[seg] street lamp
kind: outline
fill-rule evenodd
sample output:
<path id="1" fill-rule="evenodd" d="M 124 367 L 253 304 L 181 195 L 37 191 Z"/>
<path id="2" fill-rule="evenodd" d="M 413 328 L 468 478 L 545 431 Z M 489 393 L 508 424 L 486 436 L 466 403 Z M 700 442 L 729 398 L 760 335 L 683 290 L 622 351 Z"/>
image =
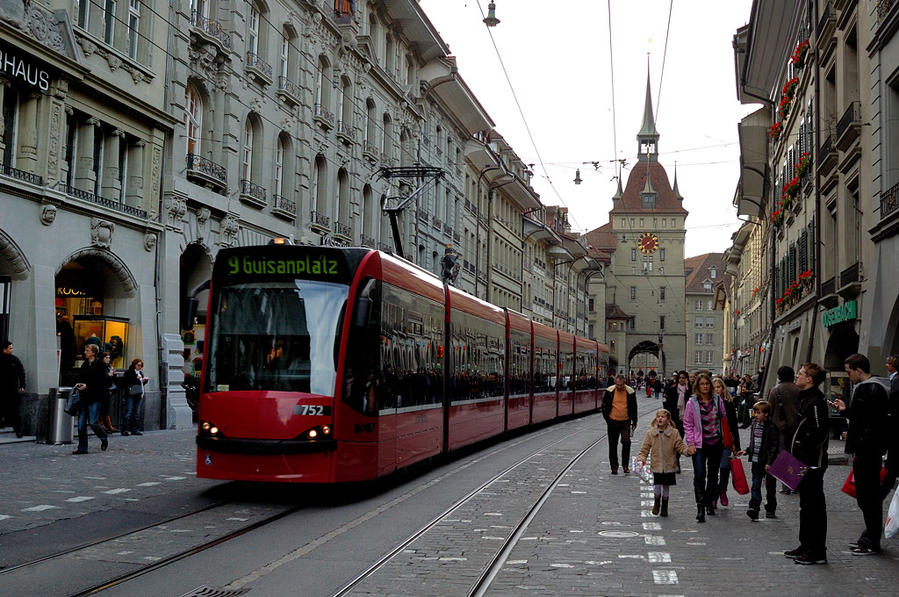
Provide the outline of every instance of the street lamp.
<path id="1" fill-rule="evenodd" d="M 488 16 L 482 20 L 486 26 L 490 27 L 494 27 L 501 22 L 496 18 L 495 13 L 495 3 L 491 1 L 488 5 Z"/>

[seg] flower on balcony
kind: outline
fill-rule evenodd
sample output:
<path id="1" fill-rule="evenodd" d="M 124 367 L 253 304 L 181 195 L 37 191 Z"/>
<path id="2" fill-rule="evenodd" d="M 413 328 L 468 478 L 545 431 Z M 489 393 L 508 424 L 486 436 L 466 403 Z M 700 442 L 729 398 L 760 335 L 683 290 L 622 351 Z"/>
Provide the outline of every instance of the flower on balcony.
<path id="1" fill-rule="evenodd" d="M 770 221 L 774 225 L 779 228 L 782 224 L 784 218 L 783 209 L 778 209 L 771 213 L 769 217 Z"/>
<path id="2" fill-rule="evenodd" d="M 797 173 L 797 177 L 803 177 L 809 169 L 811 162 L 811 157 L 809 152 L 804 152 L 800 157 L 798 162 L 795 165 L 795 169 Z"/>
<path id="3" fill-rule="evenodd" d="M 734 313 L 735 315 L 739 315 L 741 314 L 741 310 L 737 309 L 737 311 L 736 309 Z"/>
<path id="4" fill-rule="evenodd" d="M 781 297 L 776 299 L 776 305 L 778 306 L 782 306 L 785 300 L 783 297 Z"/>
<path id="5" fill-rule="evenodd" d="M 794 77 L 788 80 L 782 90 L 785 97 L 789 98 L 791 101 L 798 86 L 799 81 L 798 77 Z"/>
<path id="6" fill-rule="evenodd" d="M 756 295 L 759 292 L 760 288 L 760 287 L 756 286 L 752 291 L 752 295 Z"/>
<path id="7" fill-rule="evenodd" d="M 800 294 L 801 288 L 800 282 L 798 280 L 794 280 L 786 289 L 784 295 L 784 299 L 793 299 L 798 298 Z"/>
<path id="8" fill-rule="evenodd" d="M 803 280 L 810 279 L 814 276 L 812 270 L 807 270 L 800 273 L 799 272 L 798 278 L 800 281 Z"/>
<path id="9" fill-rule="evenodd" d="M 782 122 L 776 122 L 769 128 L 769 135 L 772 139 L 776 141 L 779 137 L 782 131 Z"/>
<path id="10" fill-rule="evenodd" d="M 801 70 L 804 66 L 806 55 L 809 49 L 809 40 L 804 40 L 799 42 L 795 49 L 790 61 L 793 65 L 795 70 Z"/>
<path id="11" fill-rule="evenodd" d="M 790 97 L 786 95 L 783 95 L 780 102 L 778 112 L 781 118 L 781 120 L 785 120 L 789 113 L 791 101 Z"/>
<path id="12" fill-rule="evenodd" d="M 782 198 L 784 207 L 789 207 L 798 194 L 799 190 L 799 177 L 795 177 L 783 186 L 781 199 Z"/>

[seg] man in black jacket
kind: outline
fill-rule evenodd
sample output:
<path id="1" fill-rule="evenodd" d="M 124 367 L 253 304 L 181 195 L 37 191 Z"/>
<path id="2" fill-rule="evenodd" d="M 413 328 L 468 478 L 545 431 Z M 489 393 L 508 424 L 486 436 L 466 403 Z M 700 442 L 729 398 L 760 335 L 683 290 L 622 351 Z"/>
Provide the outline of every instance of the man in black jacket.
<path id="1" fill-rule="evenodd" d="M 853 555 L 869 555 L 881 553 L 880 540 L 883 529 L 882 497 L 880 486 L 880 473 L 882 466 L 882 456 L 886 449 L 888 429 L 886 425 L 889 382 L 870 374 L 870 362 L 863 354 L 853 354 L 843 362 L 850 381 L 854 384 L 850 407 L 840 399 L 834 400 L 834 406 L 843 413 L 849 420 L 845 451 L 852 455 L 852 466 L 856 489 L 856 501 L 863 514 L 865 529 L 858 541 L 850 545 Z"/>
<path id="2" fill-rule="evenodd" d="M 827 452 L 829 436 L 828 418 L 829 414 L 823 393 L 817 388 L 826 378 L 825 370 L 815 363 L 804 363 L 797 374 L 795 382 L 799 390 L 799 421 L 790 452 L 807 467 L 799 486 L 800 508 L 799 548 L 784 552 L 787 557 L 793 558 L 796 563 L 805 565 L 826 564 L 826 538 L 827 520 L 823 478 L 827 465 Z"/>
<path id="3" fill-rule="evenodd" d="M 899 423 L 899 374 L 897 370 L 899 366 L 899 356 L 893 355 L 887 358 L 886 362 L 889 384 L 888 420 L 887 427 L 894 431 Z M 885 465 L 888 471 L 881 484 L 881 498 L 887 497 L 894 486 L 899 470 L 899 434 L 891 432 L 888 442 L 888 454 Z"/>
<path id="4" fill-rule="evenodd" d="M 780 448 L 787 448 L 799 420 L 799 389 L 794 382 L 795 375 L 791 366 L 782 366 L 777 370 L 778 384 L 769 390 L 767 401 L 771 409 L 771 420 L 778 430 L 780 444 Z M 792 493 L 789 488 L 782 484 L 781 492 L 787 494 Z"/>
<path id="5" fill-rule="evenodd" d="M 13 342 L 6 340 L 3 345 L 2 352 L 0 352 L 0 406 L 1 410 L 0 414 L 7 424 L 13 427 L 17 437 L 21 438 L 23 433 L 19 411 L 19 403 L 21 394 L 25 392 L 25 371 L 21 362 L 13 353 Z"/>
<path id="6" fill-rule="evenodd" d="M 615 385 L 606 389 L 602 407 L 602 412 L 607 424 L 610 463 L 612 475 L 617 475 L 619 464 L 617 450 L 619 436 L 621 444 L 621 461 L 624 473 L 629 473 L 629 464 L 631 440 L 630 436 L 637 424 L 637 412 L 636 393 L 634 389 L 626 385 L 624 376 L 619 374 L 615 379 Z"/>

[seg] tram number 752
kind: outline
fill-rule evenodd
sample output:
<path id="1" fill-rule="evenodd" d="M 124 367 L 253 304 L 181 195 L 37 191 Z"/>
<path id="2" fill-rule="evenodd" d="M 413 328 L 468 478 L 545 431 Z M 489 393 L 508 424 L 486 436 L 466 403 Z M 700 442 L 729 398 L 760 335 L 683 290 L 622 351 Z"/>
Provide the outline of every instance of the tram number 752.
<path id="1" fill-rule="evenodd" d="M 330 416 L 332 407 L 323 405 L 312 405 L 302 404 L 300 405 L 294 405 L 293 410 L 293 415 L 316 416 Z"/>

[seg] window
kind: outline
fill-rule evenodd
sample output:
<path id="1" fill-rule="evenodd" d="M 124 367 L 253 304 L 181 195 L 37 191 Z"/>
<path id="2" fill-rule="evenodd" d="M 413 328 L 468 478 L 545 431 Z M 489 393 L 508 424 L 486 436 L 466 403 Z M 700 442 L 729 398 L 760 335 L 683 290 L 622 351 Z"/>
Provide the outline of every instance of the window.
<path id="1" fill-rule="evenodd" d="M 710 311 L 714 310 L 713 303 L 713 301 L 712 300 L 708 300 L 706 304 L 706 310 Z"/>
<path id="2" fill-rule="evenodd" d="M 667 220 L 664 218 L 663 217 L 661 222 L 662 228 L 666 228 Z"/>
<path id="3" fill-rule="evenodd" d="M 706 363 L 711 364 L 713 361 L 713 356 L 712 358 L 713 352 L 711 351 L 707 351 L 706 354 Z"/>
<path id="4" fill-rule="evenodd" d="M 249 118 L 245 121 L 245 127 L 243 143 L 241 154 L 241 179 L 249 181 L 252 180 L 252 160 L 254 133 L 252 125 Z"/>
<path id="5" fill-rule="evenodd" d="M 95 178 L 93 191 L 96 196 L 101 196 L 102 179 L 104 155 L 103 128 L 97 127 L 94 131 L 93 164 L 93 170 Z"/>
<path id="6" fill-rule="evenodd" d="M 704 291 L 709 292 L 712 290 L 712 285 L 710 281 L 706 281 L 703 283 L 703 287 Z"/>
<path id="7" fill-rule="evenodd" d="M 137 52 L 139 35 L 140 13 L 140 0 L 129 0 L 129 20 L 128 24 L 129 28 L 129 56 L 133 59 L 137 59 Z"/>
<path id="8" fill-rule="evenodd" d="M 703 309 L 703 304 L 701 300 L 697 300 L 695 303 L 695 310 L 698 311 L 702 311 Z"/>
<path id="9" fill-rule="evenodd" d="M 91 0 L 77 0 L 76 9 L 78 17 L 78 26 L 86 30 L 89 26 L 89 20 Z"/>
<path id="10" fill-rule="evenodd" d="M 286 34 L 282 34 L 282 39 L 280 51 L 280 76 L 286 79 L 288 78 L 289 66 L 289 56 L 290 40 Z"/>
<path id="11" fill-rule="evenodd" d="M 631 261 L 634 262 L 636 261 L 637 257 L 637 250 L 636 248 L 632 248 L 631 251 Z"/>
<path id="12" fill-rule="evenodd" d="M 660 330 L 664 330 L 665 328 L 665 316 L 660 316 L 659 324 L 659 328 Z"/>
<path id="13" fill-rule="evenodd" d="M 695 327 L 698 328 L 699 328 L 703 327 L 703 318 L 701 317 L 696 317 L 695 323 Z"/>
<path id="14" fill-rule="evenodd" d="M 656 203 L 656 195 L 652 193 L 649 193 L 641 195 L 642 199 L 642 205 L 643 209 L 655 209 Z"/>
<path id="15" fill-rule="evenodd" d="M 247 52 L 255 55 L 258 54 L 259 30 L 259 10 L 255 5 L 251 4 L 250 9 L 250 14 L 248 22 Z"/>
<path id="16" fill-rule="evenodd" d="M 588 311 L 590 312 L 594 312 L 594 298 L 589 298 L 588 301 Z"/>
<path id="17" fill-rule="evenodd" d="M 635 317 L 631 317 L 629 320 L 629 328 L 632 330 L 634 330 L 636 326 L 636 319 Z"/>
<path id="18" fill-rule="evenodd" d="M 701 363 L 702 361 L 702 351 L 695 351 L 694 360 L 695 363 Z"/>
<path id="19" fill-rule="evenodd" d="M 716 267 L 711 267 L 710 270 L 710 277 L 711 279 L 715 279 L 716 277 L 717 271 Z"/>
<path id="20" fill-rule="evenodd" d="M 2 120 L 3 126 L 2 139 L 5 149 L 3 156 L 3 165 L 10 166 L 14 165 L 15 152 L 17 141 L 16 137 L 18 122 L 18 94 L 14 87 L 6 87 L 4 91 L 2 109 Z"/>
<path id="21" fill-rule="evenodd" d="M 660 293 L 659 299 L 662 301 L 666 300 L 666 287 L 663 286 L 659 288 Z"/>
<path id="22" fill-rule="evenodd" d="M 630 298 L 631 300 L 635 300 L 636 298 L 636 287 L 632 286 L 630 288 Z"/>
<path id="23" fill-rule="evenodd" d="M 660 261 L 665 261 L 665 248 L 660 248 L 659 251 Z"/>
<path id="24" fill-rule="evenodd" d="M 707 333 L 706 336 L 705 343 L 709 345 L 715 344 L 714 343 L 713 334 L 711 333 Z"/>
<path id="25" fill-rule="evenodd" d="M 643 271 L 646 272 L 651 272 L 653 269 L 653 263 L 650 257 L 649 259 L 644 259 L 643 264 Z"/>
<path id="26" fill-rule="evenodd" d="M 695 333 L 694 340 L 695 344 L 700 345 L 702 344 L 703 336 L 701 333 L 697 333 L 696 335 Z"/>
<path id="27" fill-rule="evenodd" d="M 713 328 L 714 326 L 714 317 L 706 317 L 706 327 L 709 328 Z"/>
<path id="28" fill-rule="evenodd" d="M 274 193 L 278 195 L 283 195 L 282 190 L 284 155 L 284 146 L 280 135 L 277 142 L 275 161 L 275 189 Z"/>
<path id="29" fill-rule="evenodd" d="M 115 0 L 105 0 L 103 7 L 104 35 L 104 42 L 112 45 L 115 31 L 115 20 L 116 4 Z"/>
<path id="30" fill-rule="evenodd" d="M 187 141 L 186 154 L 200 154 L 201 142 L 202 108 L 202 101 L 196 89 L 191 86 L 186 87 L 185 110 L 185 125 Z"/>

